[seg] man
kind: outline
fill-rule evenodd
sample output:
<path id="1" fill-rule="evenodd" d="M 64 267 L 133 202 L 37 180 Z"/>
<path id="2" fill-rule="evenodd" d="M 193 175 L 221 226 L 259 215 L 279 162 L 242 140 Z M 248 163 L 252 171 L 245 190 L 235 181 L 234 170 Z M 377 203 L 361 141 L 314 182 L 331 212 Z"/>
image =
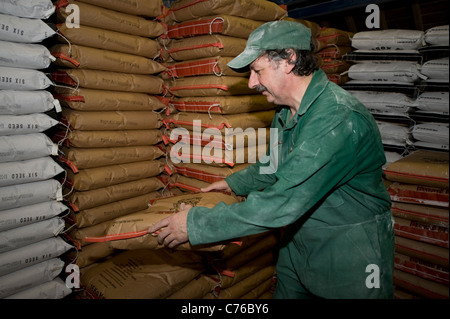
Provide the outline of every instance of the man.
<path id="1" fill-rule="evenodd" d="M 189 240 L 192 245 L 210 243 L 262 232 L 276 228 L 285 227 L 277 264 L 277 284 L 274 298 L 393 298 L 393 277 L 394 239 L 390 198 L 382 181 L 382 165 L 386 162 L 378 128 L 372 116 L 363 105 L 347 92 L 328 80 L 324 72 L 317 67 L 311 45 L 311 31 L 300 23 L 288 21 L 267 22 L 250 35 L 245 51 L 228 64 L 235 69 L 250 67 L 249 87 L 259 90 L 271 102 L 281 106 L 274 118 L 272 127 L 278 129 L 279 142 L 275 144 L 279 153 L 269 149 L 269 155 L 278 154 L 278 166 L 274 174 L 261 174 L 259 162 L 216 183 L 203 190 L 233 191 L 238 195 L 248 195 L 246 201 L 228 206 L 222 203 L 211 209 L 200 207 L 188 207 L 150 228 L 151 233 L 163 228 L 159 234 L 159 241 L 170 248 Z"/>

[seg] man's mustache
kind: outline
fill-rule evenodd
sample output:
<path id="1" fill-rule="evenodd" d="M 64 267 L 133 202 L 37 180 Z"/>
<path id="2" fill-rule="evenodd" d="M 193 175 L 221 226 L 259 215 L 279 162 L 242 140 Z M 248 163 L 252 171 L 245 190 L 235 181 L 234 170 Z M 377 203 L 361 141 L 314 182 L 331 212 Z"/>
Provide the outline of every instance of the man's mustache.
<path id="1" fill-rule="evenodd" d="M 265 86 L 261 85 L 257 85 L 255 88 L 255 90 L 259 92 L 260 93 L 265 92 L 263 91 L 267 91 L 267 88 Z"/>

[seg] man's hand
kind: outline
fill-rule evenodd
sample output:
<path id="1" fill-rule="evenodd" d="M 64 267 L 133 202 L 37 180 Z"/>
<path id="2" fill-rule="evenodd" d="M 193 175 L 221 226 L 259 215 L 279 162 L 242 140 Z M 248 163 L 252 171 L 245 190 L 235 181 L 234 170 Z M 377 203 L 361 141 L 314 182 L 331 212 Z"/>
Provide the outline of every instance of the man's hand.
<path id="1" fill-rule="evenodd" d="M 149 229 L 149 233 L 154 233 L 163 228 L 165 228 L 158 233 L 158 243 L 163 244 L 167 247 L 172 248 L 188 241 L 189 240 L 187 232 L 187 216 L 189 211 L 192 206 L 190 205 L 181 204 L 180 207 L 181 210 L 171 216 L 160 221 L 151 227 Z"/>
<path id="2" fill-rule="evenodd" d="M 232 191 L 228 184 L 225 180 L 220 180 L 222 181 L 215 182 L 211 184 L 205 188 L 201 188 L 202 193 L 203 192 L 216 191 L 222 191 L 231 193 Z"/>

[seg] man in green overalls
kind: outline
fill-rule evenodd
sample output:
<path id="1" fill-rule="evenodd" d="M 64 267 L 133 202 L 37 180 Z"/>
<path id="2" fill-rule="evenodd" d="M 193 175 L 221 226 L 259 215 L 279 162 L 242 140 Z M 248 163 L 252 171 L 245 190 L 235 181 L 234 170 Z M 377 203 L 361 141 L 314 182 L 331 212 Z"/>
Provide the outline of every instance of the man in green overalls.
<path id="1" fill-rule="evenodd" d="M 151 227 L 150 233 L 162 228 L 158 240 L 170 248 L 187 241 L 193 245 L 210 243 L 259 233 L 276 228 L 285 227 L 277 264 L 277 284 L 274 298 L 393 298 L 394 232 L 390 197 L 382 181 L 382 166 L 386 161 L 378 128 L 370 112 L 352 95 L 328 80 L 324 72 L 318 68 L 313 52 L 310 29 L 299 23 L 288 21 L 266 22 L 249 36 L 245 51 L 230 62 L 229 66 L 234 69 L 250 68 L 249 86 L 258 90 L 270 101 L 280 106 L 273 120 L 272 127 L 278 130 L 278 141 L 271 141 L 267 156 L 276 158 L 276 166 L 264 172 L 265 164 L 259 162 L 216 183 L 211 184 L 206 190 L 234 191 L 238 195 L 248 195 L 244 202 L 228 205 L 221 203 L 212 208 L 199 207 L 187 208 Z"/>

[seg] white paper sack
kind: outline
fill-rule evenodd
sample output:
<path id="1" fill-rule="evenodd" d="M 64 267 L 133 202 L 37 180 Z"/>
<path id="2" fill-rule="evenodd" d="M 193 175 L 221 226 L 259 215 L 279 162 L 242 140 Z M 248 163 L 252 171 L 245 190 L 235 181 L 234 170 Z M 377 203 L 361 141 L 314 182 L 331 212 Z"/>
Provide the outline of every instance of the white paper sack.
<path id="1" fill-rule="evenodd" d="M 55 200 L 62 201 L 62 187 L 60 183 L 53 179 L 48 180 L 11 186 L 0 187 L 0 210 L 3 210 L 26 206 L 44 202 L 51 200 Z"/>
<path id="2" fill-rule="evenodd" d="M 417 108 L 420 110 L 441 113 L 449 113 L 449 92 L 424 92 L 420 94 L 416 101 Z"/>
<path id="3" fill-rule="evenodd" d="M 50 0 L 32 0 L 34 1 L 26 0 L 2 0 L 0 3 L 0 12 L 20 17 L 42 19 L 46 19 L 52 15 L 55 11 L 55 7 Z"/>
<path id="4" fill-rule="evenodd" d="M 61 112 L 61 107 L 59 101 L 53 97 L 53 96 L 50 92 L 45 90 L 31 91 L 0 90 L 0 115 L 21 115 L 37 113 L 43 113 L 54 109 L 57 112 Z"/>
<path id="5" fill-rule="evenodd" d="M 350 91 L 353 95 L 373 113 L 379 114 L 390 115 L 399 115 L 403 116 L 408 113 L 415 108 L 415 101 L 407 96 L 406 94 L 393 92 L 364 91 Z"/>
<path id="6" fill-rule="evenodd" d="M 17 161 L 4 163 L 0 163 L 0 187 L 40 181 L 52 178 L 61 173 L 65 170 L 49 156 L 45 157 L 21 161 Z"/>
<path id="7" fill-rule="evenodd" d="M 55 217 L 69 210 L 69 208 L 61 202 L 54 200 L 44 202 L 32 205 L 24 206 L 17 208 L 6 210 L 0 211 L 0 231 L 4 231 L 32 224 Z"/>
<path id="8" fill-rule="evenodd" d="M 39 241 L 56 236 L 64 229 L 65 226 L 64 219 L 57 217 L 42 221 L 29 225 L 24 226 L 1 232 L 0 233 L 0 253 L 8 251 L 22 247 Z"/>
<path id="9" fill-rule="evenodd" d="M 0 276 L 5 275 L 50 259 L 59 257 L 64 253 L 73 248 L 73 246 L 64 241 L 61 237 L 58 236 L 40 241 L 23 247 L 0 254 Z"/>
<path id="10" fill-rule="evenodd" d="M 444 26 L 439 26 L 428 29 L 425 33 L 425 39 L 426 43 L 432 45 L 449 46 L 449 25 L 442 25 Z"/>
<path id="11" fill-rule="evenodd" d="M 425 35 L 424 31 L 415 30 L 387 29 L 389 30 L 373 31 L 365 31 L 356 33 L 352 39 L 352 47 L 357 49 L 374 50 L 415 50 L 421 48 L 426 44 L 424 39 Z"/>
<path id="12" fill-rule="evenodd" d="M 0 41 L 0 66 L 33 69 L 44 69 L 48 67 L 52 61 L 56 60 L 51 54 L 49 50 L 44 46 L 40 44 L 35 44 L 17 43 L 6 41 Z"/>
<path id="13" fill-rule="evenodd" d="M 380 131 L 381 136 L 383 144 L 388 145 L 405 147 L 408 145 L 412 145 L 411 134 L 409 128 L 394 124 L 384 122 L 376 121 L 377 125 Z"/>
<path id="14" fill-rule="evenodd" d="M 21 291 L 18 293 L 9 296 L 4 299 L 48 299 L 52 300 L 57 299 L 61 299 L 71 294 L 72 290 L 66 286 L 66 284 L 58 276 L 52 280 L 31 288 Z"/>
<path id="15" fill-rule="evenodd" d="M 18 293 L 24 290 L 32 288 L 55 279 L 61 272 L 64 266 L 64 262 L 58 258 L 52 258 L 52 259 L 36 264 L 0 277 L 0 298 L 4 298 L 11 295 Z"/>
<path id="16" fill-rule="evenodd" d="M 18 90 L 22 91 L 39 90 L 43 90 L 47 88 L 53 84 L 51 80 L 41 71 L 21 68 L 17 68 L 5 67 L 1 66 L 0 69 L 0 90 Z"/>
<path id="17" fill-rule="evenodd" d="M 0 135 L 4 136 L 7 135 L 20 135 L 43 132 L 57 125 L 59 122 L 48 115 L 43 113 L 34 113 L 36 114 L 16 115 L 0 115 Z"/>
<path id="18" fill-rule="evenodd" d="M 430 149 L 438 151 L 449 151 L 449 144 L 442 144 L 434 143 L 419 141 L 415 141 L 413 144 L 413 146 L 417 149 Z"/>
<path id="19" fill-rule="evenodd" d="M 441 59 L 437 59 L 428 61 L 423 64 L 421 68 L 421 73 L 429 77 L 429 79 L 434 80 L 441 80 L 447 82 L 449 82 L 449 58 L 443 58 Z"/>
<path id="20" fill-rule="evenodd" d="M 33 133 L 31 134 L 4 136 L 0 136 L 0 163 L 30 159 L 53 155 L 58 155 L 58 146 L 54 143 L 51 140 L 45 133 Z"/>
<path id="21" fill-rule="evenodd" d="M 24 18 L 11 15 L 1 14 L 0 12 L 0 19 L 1 23 L 0 32 L 0 40 L 15 42 L 26 43 L 38 43 L 52 36 L 57 33 L 52 28 L 40 19 Z"/>
<path id="22" fill-rule="evenodd" d="M 449 143 L 449 125 L 441 123 L 423 123 L 414 125 L 411 131 L 414 138 L 419 141 L 437 144 L 441 144 L 448 145 Z"/>
<path id="23" fill-rule="evenodd" d="M 426 77 L 420 73 L 420 67 L 417 63 L 400 61 L 402 62 L 380 61 L 369 61 L 367 62 L 355 64 L 350 67 L 348 71 L 348 76 L 352 79 L 357 80 L 379 82 L 381 83 L 386 82 L 398 82 L 413 83 L 417 81 L 421 78 L 425 79 Z"/>

